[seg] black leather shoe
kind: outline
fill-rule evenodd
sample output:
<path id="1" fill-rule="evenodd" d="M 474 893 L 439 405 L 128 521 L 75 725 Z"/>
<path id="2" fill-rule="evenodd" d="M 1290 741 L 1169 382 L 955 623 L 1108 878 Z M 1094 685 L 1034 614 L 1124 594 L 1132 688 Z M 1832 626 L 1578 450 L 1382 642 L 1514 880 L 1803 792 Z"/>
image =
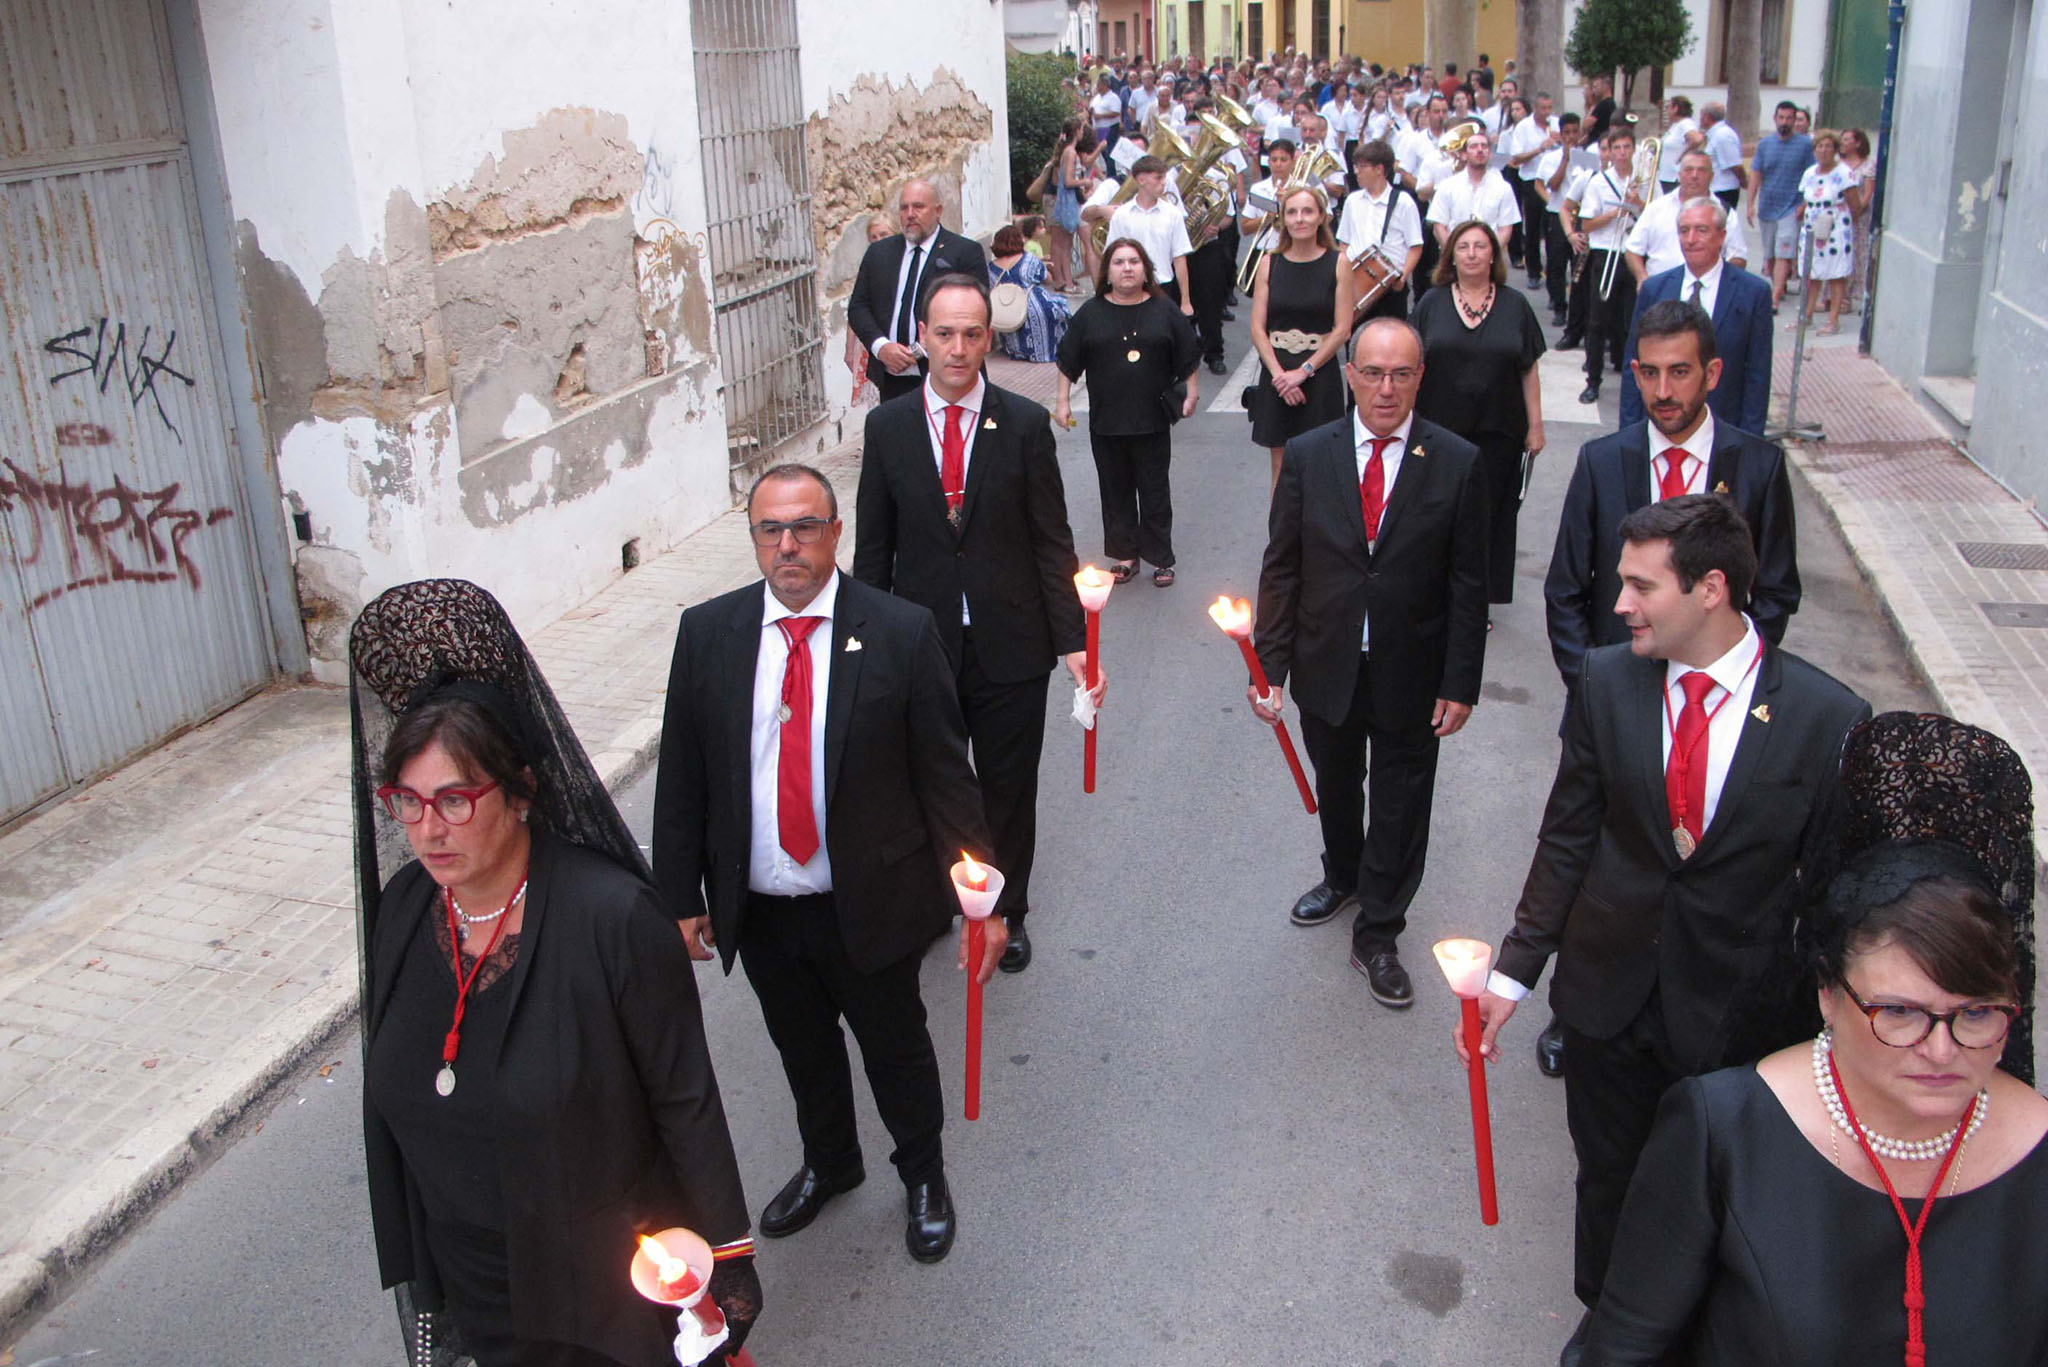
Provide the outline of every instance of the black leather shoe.
<path id="1" fill-rule="evenodd" d="M 801 1167 L 764 1209 L 759 1222 L 760 1233 L 769 1237 L 782 1237 L 797 1232 L 811 1223 L 829 1200 L 860 1185 L 864 1178 L 864 1171 L 856 1170 L 849 1179 L 831 1183 L 807 1165 Z"/>
<path id="2" fill-rule="evenodd" d="M 1590 1310 L 1582 1317 L 1561 1351 L 1559 1359 L 1559 1367 L 1577 1367 L 1582 1359 L 1590 1322 Z"/>
<path id="3" fill-rule="evenodd" d="M 943 1259 L 951 1249 L 956 1229 L 956 1217 L 945 1180 L 941 1178 L 911 1186 L 907 1193 L 908 1221 L 906 1229 L 906 1243 L 912 1258 L 923 1263 L 934 1263 Z"/>
<path id="4" fill-rule="evenodd" d="M 1211 373 L 1218 375 L 1227 375 L 1230 371 L 1223 358 L 1217 357 L 1209 360 L 1207 364 Z"/>
<path id="5" fill-rule="evenodd" d="M 1562 329 L 1567 325 L 1567 319 L 1565 313 L 1561 310 L 1553 310 L 1551 318 L 1551 322 L 1552 326 Z"/>
<path id="6" fill-rule="evenodd" d="M 1546 1076 L 1554 1078 L 1562 1076 L 1564 1068 L 1564 1028 L 1560 1020 L 1553 1015 L 1548 1025 L 1538 1035 L 1535 1048 L 1540 1070 Z"/>
<path id="7" fill-rule="evenodd" d="M 1375 1000 L 1392 1009 L 1404 1009 L 1412 1005 L 1413 993 L 1410 978 L 1394 951 L 1375 952 L 1362 962 L 1356 950 L 1351 955 L 1351 965 L 1366 976 L 1370 992 Z"/>
<path id="8" fill-rule="evenodd" d="M 1290 919 L 1294 925 L 1309 926 L 1322 924 L 1337 914 L 1352 898 L 1352 894 L 1340 892 L 1323 881 L 1301 896 L 1292 909 Z"/>
<path id="9" fill-rule="evenodd" d="M 1583 336 L 1567 333 L 1560 337 L 1555 349 L 1562 351 L 1580 350 L 1583 344 Z"/>
<path id="10" fill-rule="evenodd" d="M 1235 321 L 1235 315 L 1234 310 L 1227 308 L 1221 311 L 1221 320 L 1225 322 L 1231 322 Z"/>
<path id="11" fill-rule="evenodd" d="M 999 960 L 998 968 L 1005 973 L 1020 973 L 1030 964 L 1032 957 L 1032 946 L 1023 920 L 1006 919 L 1009 930 L 1009 941 Z"/>
<path id="12" fill-rule="evenodd" d="M 1597 404 L 1600 396 L 1600 386 L 1596 383 L 1588 383 L 1578 398 L 1578 402 L 1583 405 Z"/>

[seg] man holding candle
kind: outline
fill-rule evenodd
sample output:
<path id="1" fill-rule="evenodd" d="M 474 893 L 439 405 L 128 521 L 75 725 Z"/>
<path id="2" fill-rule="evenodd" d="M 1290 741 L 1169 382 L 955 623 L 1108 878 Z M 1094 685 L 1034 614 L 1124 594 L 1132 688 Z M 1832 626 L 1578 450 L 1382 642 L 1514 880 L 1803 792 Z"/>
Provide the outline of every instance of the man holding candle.
<path id="1" fill-rule="evenodd" d="M 748 519 L 764 581 L 687 609 L 678 632 L 661 743 L 653 829 L 653 870 L 694 958 L 742 962 L 792 1087 L 804 1162 L 760 1216 L 760 1232 L 773 1238 L 802 1230 L 830 1198 L 864 1180 L 842 1020 L 853 1030 L 908 1198 L 907 1246 L 920 1262 L 944 1258 L 956 1224 L 942 1160 L 943 1100 L 919 985 L 921 958 L 958 909 L 946 871 L 960 849 L 987 851 L 981 803 L 944 651 L 929 612 L 839 574 L 835 561 L 841 528 L 835 492 L 818 470 L 785 464 L 763 474 L 748 497 Z M 976 973 L 985 983 L 1007 941 L 999 925 L 990 928 Z M 968 969 L 964 924 L 958 963 Z"/>
<path id="2" fill-rule="evenodd" d="M 1050 417 L 1042 406 L 986 382 L 981 367 L 993 341 L 988 288 L 984 277 L 952 273 L 935 280 L 919 306 L 920 336 L 930 360 L 930 373 L 920 390 L 874 408 L 866 423 L 852 576 L 930 609 L 952 670 L 993 839 L 992 861 L 1007 877 L 997 909 L 1010 928 L 1002 969 L 1016 973 L 1029 965 L 1031 950 L 1025 924 L 1035 844 L 1037 790 L 1051 671 L 1061 657 L 1078 687 L 1085 688 L 1085 619 L 1072 578 L 1078 569 Z M 1106 672 L 1099 669 L 1091 694 L 1098 707 L 1106 689 Z"/>
<path id="3" fill-rule="evenodd" d="M 1355 414 L 1296 437 L 1285 448 L 1273 496 L 1259 588 L 1255 645 L 1273 689 L 1267 698 L 1247 689 L 1257 717 L 1277 725 L 1290 672 L 1317 785 L 1324 878 L 1297 901 L 1290 917 L 1296 925 L 1317 925 L 1355 904 L 1351 959 L 1377 1001 L 1397 1010 L 1412 1004 L 1412 984 L 1398 957 L 1397 940 L 1423 874 L 1439 744 L 1463 726 L 1479 696 L 1486 633 L 1486 516 L 1474 445 L 1412 414 L 1424 364 L 1421 338 L 1406 321 L 1380 317 L 1358 330 L 1345 374 L 1357 403 Z"/>
<path id="4" fill-rule="evenodd" d="M 1589 1308 L 1598 1299 L 1624 1197 L 1665 1089 L 1681 1078 L 1751 1061 L 1810 1030 L 1813 984 L 1802 981 L 1792 941 L 1801 869 L 1809 860 L 1847 732 L 1870 715 L 1869 705 L 1831 677 L 1774 646 L 1743 610 L 1758 564 L 1750 530 L 1728 499 L 1690 493 L 1640 508 L 1621 521 L 1620 592 L 1613 611 L 1629 626 L 1630 644 L 1598 647 L 1586 653 L 1532 867 L 1481 1006 L 1483 1054 L 1498 1058 L 1497 1033 L 1556 954 L 1550 1003 L 1565 1026 L 1564 1074 L 1568 1123 L 1578 1161 L 1575 1290 Z M 1577 1333 L 1561 1361 L 1576 1362 Z"/>

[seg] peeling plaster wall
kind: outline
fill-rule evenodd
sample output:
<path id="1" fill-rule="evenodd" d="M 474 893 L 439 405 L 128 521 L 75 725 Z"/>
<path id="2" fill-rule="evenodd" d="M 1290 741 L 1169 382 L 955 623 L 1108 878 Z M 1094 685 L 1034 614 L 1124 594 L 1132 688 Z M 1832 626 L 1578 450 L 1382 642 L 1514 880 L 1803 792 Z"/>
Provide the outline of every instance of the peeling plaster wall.
<path id="1" fill-rule="evenodd" d="M 342 678 L 346 625 L 363 602 L 394 582 L 444 573 L 474 579 L 496 593 L 520 623 L 534 627 L 586 598 L 620 573 L 619 547 L 631 538 L 658 552 L 729 506 L 725 434 L 712 332 L 687 4 L 649 8 L 627 0 L 590 0 L 569 25 L 546 3 L 473 0 L 200 0 L 263 407 L 284 502 L 310 519 L 313 541 L 298 548 L 299 592 L 318 675 Z"/>
<path id="2" fill-rule="evenodd" d="M 855 7 L 827 0 L 798 0 L 808 159 L 814 186 L 814 221 L 827 335 L 825 377 L 834 416 L 848 434 L 856 430 L 859 413 L 848 414 L 852 378 L 845 364 L 845 300 L 866 244 L 866 227 L 873 212 L 892 207 L 902 181 L 921 175 L 937 183 L 945 198 L 944 225 L 984 242 L 1009 216 L 1006 72 L 1002 5 L 963 0 L 941 5 L 904 6 L 902 23 L 887 14 L 894 1 Z"/>

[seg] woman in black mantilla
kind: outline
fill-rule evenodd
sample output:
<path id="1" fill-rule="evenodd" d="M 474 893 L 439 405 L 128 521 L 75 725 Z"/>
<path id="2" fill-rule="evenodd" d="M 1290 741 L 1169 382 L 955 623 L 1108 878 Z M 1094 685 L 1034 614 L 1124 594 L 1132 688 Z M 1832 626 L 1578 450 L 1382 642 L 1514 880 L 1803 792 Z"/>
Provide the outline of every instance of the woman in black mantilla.
<path id="1" fill-rule="evenodd" d="M 704 1036 L 692 965 L 675 924 L 652 890 L 645 861 L 510 622 L 491 595 L 460 580 L 433 580 L 396 587 L 367 606 L 351 632 L 352 772 L 356 812 L 367 1166 L 375 1238 L 383 1284 L 396 1288 L 412 1362 L 450 1364 L 466 1354 L 482 1367 L 649 1367 L 676 1362 L 676 1314 L 639 1297 L 627 1277 L 638 1235 L 677 1225 L 696 1231 L 717 1250 L 709 1294 L 726 1313 L 732 1336 L 709 1360 L 735 1353 L 761 1308 L 746 1205 Z"/>
<path id="2" fill-rule="evenodd" d="M 1816 862 L 1820 894 L 1801 926 L 1802 947 L 1815 969 L 1824 1028 L 1816 1039 L 1742 1067 L 1683 1081 L 1668 1093 L 1628 1194 L 1605 1286 L 1590 1323 L 1581 1367 L 1684 1361 L 1694 1367 L 1795 1363 L 1805 1367 L 2048 1363 L 2048 1244 L 2040 1218 L 2048 1203 L 2048 1100 L 2032 1089 L 2033 861 L 2030 781 L 2016 754 L 1995 736 L 1944 717 L 1886 713 L 1847 738 L 1830 848 Z"/>

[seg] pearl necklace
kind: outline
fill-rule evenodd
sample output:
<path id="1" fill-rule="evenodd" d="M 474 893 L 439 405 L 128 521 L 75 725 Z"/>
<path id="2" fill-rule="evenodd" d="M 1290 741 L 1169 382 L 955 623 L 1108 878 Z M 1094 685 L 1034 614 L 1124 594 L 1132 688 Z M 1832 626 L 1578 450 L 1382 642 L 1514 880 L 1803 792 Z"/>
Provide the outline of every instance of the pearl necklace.
<path id="1" fill-rule="evenodd" d="M 527 880 L 524 876 L 510 899 L 495 911 L 473 915 L 465 912 L 450 890 L 448 895 L 451 906 L 462 924 L 458 929 L 458 939 L 465 943 L 467 939 L 469 926 L 490 923 L 505 915 L 522 901 L 527 885 Z"/>
<path id="2" fill-rule="evenodd" d="M 1929 1161 L 1943 1158 L 1956 1138 L 1961 1122 L 1940 1135 L 1925 1140 L 1902 1140 L 1881 1135 L 1858 1122 L 1853 1128 L 1845 1105 L 1830 1073 L 1831 1032 L 1824 1028 L 1812 1045 L 1812 1067 L 1819 1098 L 1837 1128 L 1854 1138 L 1859 1127 L 1872 1150 L 1883 1157 L 1899 1161 Z M 1988 1107 L 1987 1089 L 1979 1091 L 1965 1141 L 1982 1126 Z"/>

